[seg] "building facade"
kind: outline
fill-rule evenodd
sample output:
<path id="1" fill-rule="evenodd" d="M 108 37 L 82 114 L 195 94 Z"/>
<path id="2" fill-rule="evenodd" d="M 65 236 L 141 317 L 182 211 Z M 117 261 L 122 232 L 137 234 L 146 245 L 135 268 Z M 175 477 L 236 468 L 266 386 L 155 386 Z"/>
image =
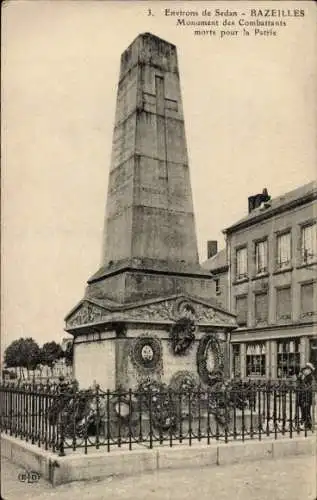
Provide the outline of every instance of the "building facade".
<path id="1" fill-rule="evenodd" d="M 228 272 L 229 268 L 227 258 L 227 254 L 226 247 L 218 252 L 218 244 L 216 240 L 211 240 L 207 242 L 207 261 L 201 264 L 203 268 L 210 271 L 213 275 L 212 292 L 213 297 L 215 297 L 220 306 L 228 310 L 229 283 L 228 276 L 229 278 Z"/>
<path id="2" fill-rule="evenodd" d="M 227 308 L 236 314 L 239 328 L 231 334 L 231 375 L 246 378 L 281 378 L 293 376 L 309 360 L 317 367 L 317 195 L 317 184 L 312 182 L 282 196 L 271 200 L 266 191 L 261 194 L 248 198 L 249 212 L 247 216 L 224 230 L 226 239 L 227 275 L 228 289 Z"/>

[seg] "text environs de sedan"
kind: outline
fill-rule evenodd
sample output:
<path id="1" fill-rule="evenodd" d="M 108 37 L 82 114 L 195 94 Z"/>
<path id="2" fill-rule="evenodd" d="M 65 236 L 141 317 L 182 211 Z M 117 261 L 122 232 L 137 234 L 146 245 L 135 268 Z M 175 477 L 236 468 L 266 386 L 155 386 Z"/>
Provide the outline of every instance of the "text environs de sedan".
<path id="1" fill-rule="evenodd" d="M 186 18 L 202 16 L 205 17 L 226 18 L 230 18 L 238 17 L 241 15 L 248 15 L 252 17 L 278 18 L 303 17 L 305 16 L 305 9 L 270 9 L 260 8 L 262 9 L 254 8 L 250 9 L 243 12 L 239 12 L 235 10 L 225 9 L 226 10 L 218 9 L 204 9 L 200 11 L 196 9 L 194 10 L 176 10 L 165 8 L 164 11 L 165 16 L 172 16 L 180 18 Z"/>

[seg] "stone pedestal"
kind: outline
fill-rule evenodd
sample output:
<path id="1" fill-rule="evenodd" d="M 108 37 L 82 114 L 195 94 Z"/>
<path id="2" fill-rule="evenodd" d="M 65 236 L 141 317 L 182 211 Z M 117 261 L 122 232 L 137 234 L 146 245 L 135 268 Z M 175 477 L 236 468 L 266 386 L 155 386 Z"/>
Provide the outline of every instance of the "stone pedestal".
<path id="1" fill-rule="evenodd" d="M 181 374 L 190 374 L 197 383 L 203 383 L 199 369 L 198 349 L 204 341 L 206 346 L 201 355 L 205 360 L 207 371 L 224 370 L 224 363 L 228 356 L 227 349 L 227 335 L 235 325 L 235 317 L 205 302 L 182 294 L 173 297 L 140 303 L 132 307 L 122 306 L 105 309 L 95 303 L 85 300 L 70 315 L 67 322 L 67 330 L 74 335 L 75 363 L 75 376 L 82 388 L 86 388 L 96 382 L 104 389 L 114 390 L 120 387 L 127 389 L 137 389 L 141 383 L 149 379 L 169 385 L 175 376 Z M 181 350 L 185 341 L 189 346 L 185 349 Z M 188 324 L 192 328 L 188 337 Z M 212 338 L 209 346 L 205 341 Z"/>

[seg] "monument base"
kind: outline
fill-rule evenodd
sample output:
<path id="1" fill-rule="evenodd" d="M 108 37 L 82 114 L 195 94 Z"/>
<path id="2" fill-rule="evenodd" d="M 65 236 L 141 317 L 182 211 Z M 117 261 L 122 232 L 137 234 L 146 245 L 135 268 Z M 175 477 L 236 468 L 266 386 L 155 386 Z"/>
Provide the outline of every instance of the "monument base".
<path id="1" fill-rule="evenodd" d="M 205 383 L 209 373 L 219 370 L 228 376 L 228 352 L 230 331 L 235 327 L 235 316 L 203 300 L 183 294 L 143 301 L 135 304 L 115 305 L 108 303 L 106 307 L 101 301 L 84 299 L 70 314 L 67 319 L 67 331 L 74 336 L 74 376 L 78 380 L 80 388 L 87 388 L 97 382 L 103 390 L 114 390 L 120 388 L 136 390 L 142 383 L 151 380 L 168 385 L 181 374 L 192 376 L 197 382 Z"/>
<path id="2" fill-rule="evenodd" d="M 209 272 L 205 270 L 198 265 L 188 264 L 179 261 L 171 262 L 146 258 L 138 259 L 135 258 L 131 259 L 126 259 L 113 263 L 108 264 L 108 266 L 103 267 L 88 280 L 85 297 L 89 299 L 106 300 L 114 301 L 121 304 L 125 304 L 181 293 L 185 293 L 208 301 L 216 306 L 221 307 L 212 296 L 213 292 L 213 282 L 212 277 Z"/>

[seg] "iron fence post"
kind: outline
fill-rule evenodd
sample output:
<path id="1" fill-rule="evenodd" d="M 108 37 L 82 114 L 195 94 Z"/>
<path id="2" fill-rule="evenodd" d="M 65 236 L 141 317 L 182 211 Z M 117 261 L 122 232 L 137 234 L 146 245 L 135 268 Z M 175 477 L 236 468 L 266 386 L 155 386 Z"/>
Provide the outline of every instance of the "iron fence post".
<path id="1" fill-rule="evenodd" d="M 265 391 L 266 401 L 266 433 L 268 437 L 270 434 L 270 426 L 271 414 L 270 416 L 271 410 L 271 404 L 270 406 L 271 400 L 271 392 L 270 387 L 271 386 L 267 385 L 264 390 Z"/>
<path id="2" fill-rule="evenodd" d="M 228 425 L 229 415 L 228 400 L 228 396 L 226 388 L 223 392 L 224 404 L 224 423 L 225 439 L 225 443 L 228 443 Z"/>
<path id="3" fill-rule="evenodd" d="M 65 456 L 64 444 L 65 438 L 64 418 L 64 408 L 60 413 L 60 423 L 59 428 L 60 430 L 58 438 L 58 446 L 59 456 Z"/>
<path id="4" fill-rule="evenodd" d="M 58 415 L 57 430 L 57 436 L 56 436 L 59 455 L 60 456 L 65 456 L 65 452 L 64 448 L 65 442 L 65 418 L 66 416 L 64 408 L 64 405 L 63 403 L 60 411 Z M 58 390 L 57 398 L 59 398 L 64 404 L 63 398 L 65 394 L 65 390 L 64 386 L 60 386 Z"/>
<path id="5" fill-rule="evenodd" d="M 277 394 L 276 389 L 274 386 L 273 395 L 273 415 L 274 433 L 274 438 L 277 439 Z"/>
<path id="6" fill-rule="evenodd" d="M 152 411 L 152 391 L 150 388 L 149 393 L 149 424 L 150 428 L 149 431 L 149 435 L 150 449 L 152 449 L 153 445 L 153 430 Z"/>
<path id="7" fill-rule="evenodd" d="M 245 399 L 246 401 L 245 394 L 245 388 L 242 389 L 243 393 L 243 402 L 242 406 L 241 423 L 241 429 L 242 441 L 244 441 L 245 435 Z"/>
<path id="8" fill-rule="evenodd" d="M 31 443 L 34 444 L 35 442 L 35 435 L 34 431 L 35 423 L 35 399 L 34 388 L 31 386 L 30 385 L 31 391 L 31 428 L 32 426 L 31 433 Z"/>
<path id="9" fill-rule="evenodd" d="M 163 407 L 164 397 L 163 393 L 162 386 L 160 386 L 159 391 L 159 399 L 160 411 L 159 409 L 160 416 L 159 418 L 162 423 L 163 421 L 164 416 L 163 413 Z M 161 424 L 159 427 L 159 440 L 160 444 L 163 444 L 164 439 L 163 434 L 163 429 Z"/>
<path id="10" fill-rule="evenodd" d="M 128 425 L 128 429 L 129 437 L 128 435 L 129 441 L 129 450 L 132 450 L 132 415 L 133 411 L 132 402 L 132 391 L 130 387 L 128 394 L 129 396 L 128 402 L 129 400 L 129 408 Z"/>
<path id="11" fill-rule="evenodd" d="M 138 441 L 141 442 L 142 442 L 143 438 L 142 429 L 142 411 L 143 405 L 142 407 L 143 399 L 143 394 L 142 390 L 139 390 L 137 394 L 138 404 L 138 409 L 139 413 L 138 417 L 139 433 Z"/>
<path id="12" fill-rule="evenodd" d="M 181 391 L 178 391 L 177 395 L 178 401 L 178 414 L 179 432 L 179 442 L 182 443 L 183 439 L 182 433 L 183 429 L 183 419 L 182 398 L 183 400 Z"/>
<path id="13" fill-rule="evenodd" d="M 262 434 L 262 416 L 261 399 L 262 394 L 261 389 L 260 387 L 257 392 L 258 404 L 258 430 L 259 436 L 258 434 L 259 440 L 260 442 L 262 438 L 261 432 Z"/>
<path id="14" fill-rule="evenodd" d="M 210 427 L 210 389 L 208 386 L 207 393 L 207 443 L 209 446 L 210 442 L 210 434 L 211 436 Z"/>
<path id="15" fill-rule="evenodd" d="M 232 400 L 233 406 L 233 437 L 235 441 L 237 437 L 236 417 L 236 412 L 237 402 L 238 396 L 236 388 L 231 394 L 233 395 L 231 396 L 230 394 L 230 400 L 233 396 L 233 402 Z M 240 403 L 243 404 L 243 403 L 244 402 Z"/>
<path id="16" fill-rule="evenodd" d="M 174 425 L 173 421 L 174 417 L 173 410 L 173 405 L 172 392 L 170 388 L 168 391 L 167 397 L 168 395 L 168 401 L 169 413 L 168 411 L 169 417 L 168 415 L 169 421 L 169 446 L 172 447 L 173 443 L 173 433 L 172 435 L 173 429 L 173 425 Z"/>
<path id="17" fill-rule="evenodd" d="M 195 401 L 199 402 L 198 403 L 198 441 L 201 441 L 201 388 L 199 384 L 196 394 Z"/>
<path id="18" fill-rule="evenodd" d="M 99 386 L 97 383 L 95 388 L 96 406 L 96 415 L 95 419 L 96 425 L 96 449 L 99 449 L 100 433 L 100 411 L 99 390 Z"/>
<path id="19" fill-rule="evenodd" d="M 254 408 L 253 401 L 253 387 L 251 386 L 249 390 L 249 400 L 250 418 L 250 436 L 252 440 L 254 435 L 253 429 L 253 406 Z"/>
<path id="20" fill-rule="evenodd" d="M 188 403 L 189 427 L 189 444 L 191 447 L 192 443 L 192 399 L 191 401 L 192 392 L 190 388 L 188 396 Z"/>
<path id="21" fill-rule="evenodd" d="M 106 438 L 107 444 L 107 451 L 110 452 L 110 391 L 108 388 L 106 395 L 106 404 L 107 422 L 107 440 Z"/>
<path id="22" fill-rule="evenodd" d="M 290 388 L 289 393 L 289 426 L 290 438 L 294 437 L 293 436 L 293 400 L 292 396 L 293 394 L 293 390 L 294 389 Z"/>
<path id="23" fill-rule="evenodd" d="M 121 393 L 119 389 L 118 392 L 118 416 L 119 414 L 118 423 L 118 435 L 117 444 L 120 449 L 121 446 L 121 417 L 120 419 L 121 413 Z"/>
<path id="24" fill-rule="evenodd" d="M 9 423 L 10 431 L 10 436 L 12 436 L 13 432 L 12 426 L 13 416 L 13 391 L 10 391 L 9 406 L 9 411 L 10 419 Z"/>

